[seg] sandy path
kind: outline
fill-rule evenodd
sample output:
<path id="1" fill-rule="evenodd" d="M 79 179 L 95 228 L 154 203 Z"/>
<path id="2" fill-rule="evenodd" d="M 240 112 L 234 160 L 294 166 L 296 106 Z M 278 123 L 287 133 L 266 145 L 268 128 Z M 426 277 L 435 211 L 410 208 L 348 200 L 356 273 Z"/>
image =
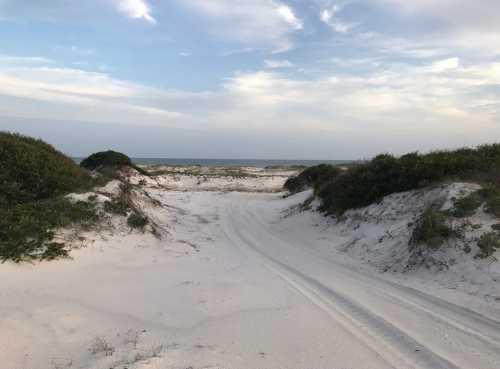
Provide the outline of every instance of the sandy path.
<path id="1" fill-rule="evenodd" d="M 240 247 L 245 247 L 272 272 L 278 275 L 310 301 L 328 314 L 334 322 L 344 327 L 346 332 L 380 355 L 386 362 L 380 367 L 409 368 L 497 368 L 500 364 L 500 322 L 419 291 L 356 272 L 313 251 L 301 242 L 294 242 L 293 230 L 287 235 L 281 230 L 277 232 L 272 226 L 273 220 L 269 215 L 269 201 L 263 202 L 258 200 L 250 203 L 234 202 L 228 213 L 228 233 Z M 379 367 L 373 362 L 372 367 Z"/>
<path id="2" fill-rule="evenodd" d="M 299 224 L 281 219 L 281 211 L 293 204 L 294 199 L 282 200 L 278 194 L 171 192 L 152 190 L 152 194 L 165 205 L 155 213 L 155 217 L 171 234 L 168 240 L 158 241 L 151 237 L 124 232 L 98 239 L 92 246 L 73 252 L 74 260 L 19 266 L 8 264 L 0 265 L 0 367 L 11 369 L 60 369 L 64 368 L 127 369 L 207 368 L 264 369 L 283 368 L 314 369 L 440 368 L 487 369 L 500 367 L 500 323 L 495 319 L 467 309 L 463 305 L 443 300 L 433 294 L 409 288 L 357 269 L 345 261 L 345 255 L 325 253 L 316 247 L 317 230 L 309 224 Z"/>

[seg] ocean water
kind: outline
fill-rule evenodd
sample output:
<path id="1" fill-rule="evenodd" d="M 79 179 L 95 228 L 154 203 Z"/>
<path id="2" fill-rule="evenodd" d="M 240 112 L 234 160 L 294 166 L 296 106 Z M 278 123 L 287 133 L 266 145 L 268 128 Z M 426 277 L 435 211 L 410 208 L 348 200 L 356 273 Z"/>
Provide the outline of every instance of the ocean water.
<path id="1" fill-rule="evenodd" d="M 265 159 L 193 159 L 171 158 L 132 158 L 133 162 L 140 165 L 190 165 L 213 166 L 240 167 L 239 166 L 259 167 L 259 168 L 271 166 L 296 166 L 294 165 L 311 166 L 325 163 L 335 165 L 348 163 L 351 161 L 333 160 L 287 160 Z"/>
<path id="2" fill-rule="evenodd" d="M 271 166 L 293 166 L 297 165 L 308 166 L 312 166 L 324 163 L 334 165 L 351 163 L 354 161 L 344 160 L 288 160 L 266 159 L 197 159 L 175 158 L 131 158 L 134 163 L 140 165 L 190 165 L 213 166 L 221 166 L 232 167 L 245 166 L 261 168 Z M 74 158 L 75 162 L 80 162 L 83 158 Z"/>

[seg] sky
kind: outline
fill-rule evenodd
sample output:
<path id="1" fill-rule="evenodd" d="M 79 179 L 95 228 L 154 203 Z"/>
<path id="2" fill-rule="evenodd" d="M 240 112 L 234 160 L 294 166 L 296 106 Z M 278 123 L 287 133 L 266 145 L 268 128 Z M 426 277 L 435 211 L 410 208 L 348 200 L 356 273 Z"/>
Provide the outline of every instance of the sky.
<path id="1" fill-rule="evenodd" d="M 382 152 L 398 154 L 442 148 L 453 148 L 500 141 L 500 0 L 114 0 L 0 0 L 0 128 L 42 138 L 70 155 L 81 156 L 104 149 L 120 150 L 132 156 L 159 157 L 317 159 L 362 159 Z"/>

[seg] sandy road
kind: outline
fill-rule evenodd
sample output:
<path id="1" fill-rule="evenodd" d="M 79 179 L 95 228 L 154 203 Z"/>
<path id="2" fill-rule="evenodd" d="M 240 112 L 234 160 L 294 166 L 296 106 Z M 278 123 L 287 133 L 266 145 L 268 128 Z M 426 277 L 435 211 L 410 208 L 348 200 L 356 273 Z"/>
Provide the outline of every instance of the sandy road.
<path id="1" fill-rule="evenodd" d="M 156 222 L 169 232 L 164 239 L 120 228 L 109 233 L 89 233 L 92 242 L 72 252 L 73 259 L 33 265 L 7 263 L 0 266 L 0 369 L 173 369 L 200 368 L 225 369 L 496 369 L 500 368 L 500 323 L 497 317 L 469 310 L 458 297 L 455 304 L 439 298 L 432 280 L 425 291 L 417 290 L 396 283 L 375 272 L 356 268 L 358 264 L 334 247 L 337 240 L 331 233 L 327 241 L 331 253 L 319 246 L 320 231 L 301 217 L 283 218 L 283 212 L 301 199 L 282 199 L 279 194 L 211 192 L 179 192 L 151 188 L 150 192 L 163 206 L 150 208 Z"/>
<path id="2" fill-rule="evenodd" d="M 277 208 L 270 211 L 269 198 L 259 199 L 255 198 L 247 202 L 235 201 L 228 203 L 226 211 L 226 235 L 234 245 L 242 249 L 273 273 L 281 278 L 305 299 L 329 316 L 332 329 L 342 329 L 343 334 L 361 343 L 364 349 L 376 353 L 382 360 L 372 363 L 372 368 L 444 368 L 483 369 L 500 367 L 500 322 L 489 318 L 460 306 L 455 305 L 430 295 L 355 271 L 322 255 L 299 239 L 292 228 L 286 233 L 272 226 L 277 214 Z M 359 351 L 353 349 L 352 355 L 358 355 Z"/>

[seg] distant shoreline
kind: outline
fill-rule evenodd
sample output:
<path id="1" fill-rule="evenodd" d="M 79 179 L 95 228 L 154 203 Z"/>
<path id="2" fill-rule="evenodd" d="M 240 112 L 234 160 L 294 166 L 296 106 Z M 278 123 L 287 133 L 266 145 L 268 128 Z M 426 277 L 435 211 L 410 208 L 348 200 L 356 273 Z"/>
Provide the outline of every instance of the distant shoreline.
<path id="1" fill-rule="evenodd" d="M 211 167 L 216 166 L 237 167 L 241 166 L 256 167 L 261 168 L 273 166 L 312 166 L 325 163 L 334 165 L 354 163 L 354 160 L 291 160 L 269 159 L 209 159 L 173 158 L 135 158 L 131 157 L 132 161 L 136 164 L 141 165 L 172 165 L 176 166 L 195 165 L 207 166 Z M 84 158 L 74 157 L 73 159 L 78 163 Z"/>

